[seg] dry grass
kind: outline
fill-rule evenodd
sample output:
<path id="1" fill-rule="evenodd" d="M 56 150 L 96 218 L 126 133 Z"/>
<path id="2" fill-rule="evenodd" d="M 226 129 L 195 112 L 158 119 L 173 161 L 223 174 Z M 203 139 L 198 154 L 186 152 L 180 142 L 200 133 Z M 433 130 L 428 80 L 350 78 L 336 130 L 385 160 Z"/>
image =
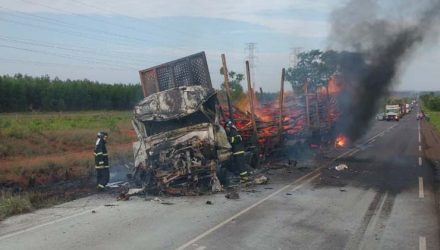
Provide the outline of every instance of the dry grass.
<path id="1" fill-rule="evenodd" d="M 0 114 L 0 188 L 4 191 L 0 191 L 0 219 L 16 214 L 28 212 L 41 207 L 46 207 L 76 198 L 89 192 L 94 186 L 92 177 L 95 173 L 93 151 L 97 131 L 104 130 L 109 131 L 109 139 L 108 146 L 110 161 L 110 166 L 123 164 L 133 160 L 131 142 L 135 140 L 135 135 L 131 125 L 131 112 L 73 112 L 71 113 L 12 114 Z"/>
<path id="2" fill-rule="evenodd" d="M 95 138 L 97 131 L 104 130 L 109 131 L 111 142 L 117 144 L 131 142 L 134 137 L 134 133 L 131 127 L 131 112 L 78 112 L 76 113 L 61 113 L 25 114 L 0 114 L 0 159 L 8 159 L 16 157 L 28 157 L 67 152 L 87 150 L 93 149 Z"/>
<path id="3" fill-rule="evenodd" d="M 12 215 L 28 212 L 32 211 L 33 209 L 31 202 L 28 195 L 27 194 L 19 195 L 13 195 L 12 193 L 3 191 L 1 192 L 0 193 L 0 220 Z"/>

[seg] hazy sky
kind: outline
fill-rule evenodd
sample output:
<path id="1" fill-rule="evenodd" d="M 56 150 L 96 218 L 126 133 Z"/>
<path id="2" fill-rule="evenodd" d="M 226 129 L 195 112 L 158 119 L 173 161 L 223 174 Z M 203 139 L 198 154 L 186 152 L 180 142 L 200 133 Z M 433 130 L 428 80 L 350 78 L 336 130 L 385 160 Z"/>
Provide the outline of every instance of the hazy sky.
<path id="1" fill-rule="evenodd" d="M 216 88 L 222 80 L 219 70 L 221 63 L 220 53 L 226 53 L 229 69 L 244 73 L 244 64 L 247 54 L 245 43 L 256 42 L 256 62 L 255 77 L 256 85 L 267 91 L 278 91 L 282 67 L 289 67 L 293 48 L 310 49 L 326 49 L 328 45 L 326 38 L 330 27 L 329 16 L 333 8 L 344 3 L 344 1 L 328 0 L 273 0 L 269 1 L 251 0 L 225 0 L 219 1 L 197 0 L 97 0 L 93 1 L 79 0 L 0 0 L 0 74 L 9 74 L 22 73 L 35 76 L 46 75 L 63 79 L 88 79 L 111 83 L 139 83 L 139 70 L 201 51 L 206 52 L 212 80 Z M 417 50 L 415 54 L 405 64 L 400 75 L 398 89 L 409 90 L 438 90 L 440 75 L 440 47 L 434 39 Z"/>

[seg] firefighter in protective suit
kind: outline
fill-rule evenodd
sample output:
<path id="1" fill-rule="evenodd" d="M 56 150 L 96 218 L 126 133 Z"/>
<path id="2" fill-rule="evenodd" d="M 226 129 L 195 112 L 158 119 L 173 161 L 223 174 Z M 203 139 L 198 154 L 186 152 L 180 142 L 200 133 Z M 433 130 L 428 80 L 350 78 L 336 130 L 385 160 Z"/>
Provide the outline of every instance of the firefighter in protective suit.
<path id="1" fill-rule="evenodd" d="M 235 174 L 240 176 L 240 182 L 247 182 L 250 174 L 246 170 L 244 152 L 245 154 L 242 138 L 233 122 L 229 120 L 225 125 L 225 129 L 230 143 L 232 147 L 232 165 L 230 171 Z"/>
<path id="2" fill-rule="evenodd" d="M 109 181 L 109 166 L 108 155 L 106 147 L 106 143 L 108 134 L 106 132 L 100 131 L 102 132 L 98 132 L 95 147 L 94 153 L 95 159 L 95 167 L 97 175 L 97 186 L 98 190 L 103 190 L 108 183 Z"/>

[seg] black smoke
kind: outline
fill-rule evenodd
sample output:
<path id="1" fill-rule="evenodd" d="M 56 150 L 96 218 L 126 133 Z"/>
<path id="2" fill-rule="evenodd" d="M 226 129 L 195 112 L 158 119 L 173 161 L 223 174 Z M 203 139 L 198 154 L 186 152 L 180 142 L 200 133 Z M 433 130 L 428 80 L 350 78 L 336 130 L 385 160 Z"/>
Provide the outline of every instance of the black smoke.
<path id="1" fill-rule="evenodd" d="M 339 127 L 350 139 L 354 141 L 363 135 L 374 115 L 379 109 L 380 102 L 389 92 L 398 78 L 403 63 L 409 61 L 416 49 L 428 36 L 436 37 L 440 13 L 440 0 L 432 0 L 410 1 L 406 0 L 394 1 L 352 0 L 332 12 L 330 40 L 331 47 L 346 51 L 339 53 L 339 75 L 346 85 L 341 104 L 342 113 Z"/>

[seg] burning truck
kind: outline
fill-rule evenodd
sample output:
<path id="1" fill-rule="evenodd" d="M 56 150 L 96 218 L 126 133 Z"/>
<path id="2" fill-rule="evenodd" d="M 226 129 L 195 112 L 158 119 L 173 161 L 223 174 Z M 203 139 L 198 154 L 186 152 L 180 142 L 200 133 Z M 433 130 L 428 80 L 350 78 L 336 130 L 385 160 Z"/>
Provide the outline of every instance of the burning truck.
<path id="1" fill-rule="evenodd" d="M 196 194 L 200 192 L 221 188 L 217 174 L 224 164 L 228 162 L 231 156 L 231 146 L 227 138 L 225 130 L 220 123 L 218 99 L 215 91 L 212 87 L 204 51 L 178 60 L 140 71 L 141 83 L 145 98 L 135 106 L 133 123 L 138 139 L 133 145 L 135 162 L 135 166 L 132 177 L 137 186 L 141 186 L 146 192 L 163 193 L 181 195 Z"/>
<path id="2" fill-rule="evenodd" d="M 282 75 L 280 96 L 272 103 L 259 103 L 255 96 L 248 77 L 248 92 L 247 99 L 233 107 L 228 101 L 228 107 L 220 105 L 216 92 L 212 87 L 204 51 L 164 64 L 140 71 L 141 84 L 145 98 L 135 106 L 133 123 L 138 139 L 134 144 L 135 167 L 132 176 L 137 186 L 148 192 L 164 193 L 181 195 L 194 194 L 204 191 L 221 189 L 221 183 L 227 182 L 227 167 L 232 158 L 231 146 L 222 125 L 229 119 L 233 120 L 242 138 L 246 151 L 246 164 L 256 167 L 274 152 L 288 152 L 288 158 L 298 156 L 311 148 L 320 149 L 328 145 L 338 147 L 345 146 L 345 137 L 335 132 L 335 124 L 339 117 L 337 100 L 341 89 L 340 81 L 334 75 L 326 85 L 309 91 L 306 84 L 304 96 L 297 96 L 284 92 L 284 68 Z"/>

